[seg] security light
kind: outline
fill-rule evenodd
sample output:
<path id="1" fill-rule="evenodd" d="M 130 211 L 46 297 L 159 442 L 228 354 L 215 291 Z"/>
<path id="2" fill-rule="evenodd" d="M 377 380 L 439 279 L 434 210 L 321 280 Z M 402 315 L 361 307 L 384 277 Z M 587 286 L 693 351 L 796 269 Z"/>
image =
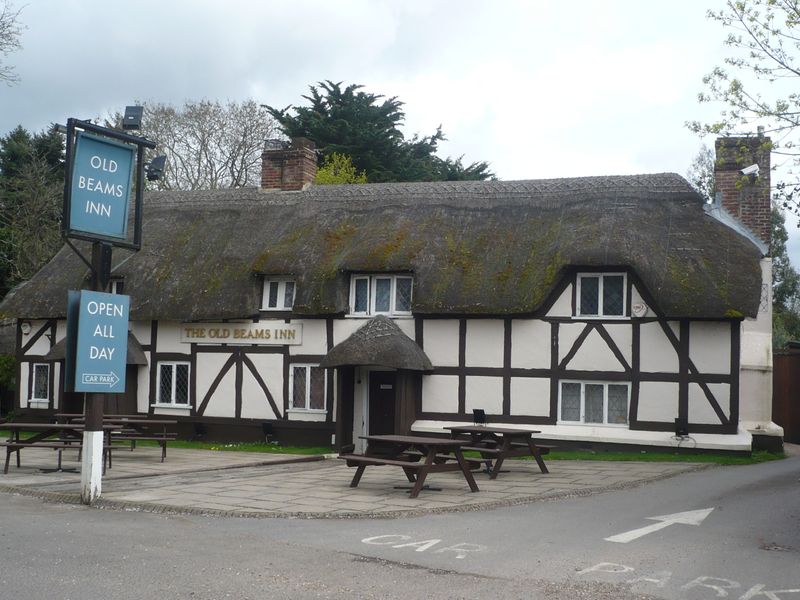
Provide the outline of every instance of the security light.
<path id="1" fill-rule="evenodd" d="M 166 161 L 167 156 L 161 155 L 154 158 L 148 163 L 145 166 L 146 177 L 148 181 L 153 181 L 157 180 L 162 176 Z"/>
<path id="2" fill-rule="evenodd" d="M 141 126 L 143 114 L 143 107 L 139 106 L 126 106 L 122 126 L 123 130 L 139 130 Z"/>

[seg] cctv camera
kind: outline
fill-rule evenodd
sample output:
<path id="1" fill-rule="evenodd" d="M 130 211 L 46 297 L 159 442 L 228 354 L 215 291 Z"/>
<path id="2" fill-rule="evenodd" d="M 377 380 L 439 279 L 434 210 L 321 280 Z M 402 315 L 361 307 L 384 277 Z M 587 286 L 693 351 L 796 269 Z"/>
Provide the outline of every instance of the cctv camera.
<path id="1" fill-rule="evenodd" d="M 740 173 L 745 176 L 750 176 L 757 177 L 759 174 L 759 164 L 754 164 L 744 168 L 740 170 Z"/>

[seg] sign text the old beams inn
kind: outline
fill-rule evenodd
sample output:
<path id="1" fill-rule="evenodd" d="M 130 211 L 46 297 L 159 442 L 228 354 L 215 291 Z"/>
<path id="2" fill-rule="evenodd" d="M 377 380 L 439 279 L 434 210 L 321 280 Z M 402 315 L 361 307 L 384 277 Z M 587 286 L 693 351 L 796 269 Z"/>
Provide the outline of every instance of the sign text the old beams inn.
<path id="1" fill-rule="evenodd" d="M 297 345 L 302 344 L 302 324 L 289 324 L 282 321 L 275 320 L 255 323 L 185 323 L 181 325 L 181 342 L 186 343 L 247 345 L 251 344 L 264 345 Z"/>

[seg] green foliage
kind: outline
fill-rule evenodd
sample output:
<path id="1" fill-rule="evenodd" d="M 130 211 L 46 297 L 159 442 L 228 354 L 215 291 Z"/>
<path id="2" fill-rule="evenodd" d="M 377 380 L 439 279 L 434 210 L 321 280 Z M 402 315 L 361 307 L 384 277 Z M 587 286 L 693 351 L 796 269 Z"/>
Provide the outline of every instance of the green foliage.
<path id="1" fill-rule="evenodd" d="M 45 264 L 58 250 L 61 245 L 60 226 L 64 173 L 64 152 L 62 136 L 53 129 L 32 135 L 20 125 L 0 140 L 0 296 L 4 295 L 14 285 L 29 278 Z"/>
<path id="2" fill-rule="evenodd" d="M 366 171 L 357 171 L 355 167 L 352 163 L 351 157 L 334 152 L 324 157 L 323 164 L 318 170 L 315 180 L 316 184 L 324 185 L 339 184 L 361 184 L 367 182 Z"/>
<path id="3" fill-rule="evenodd" d="M 706 89 L 697 96 L 701 103 L 717 103 L 722 106 L 718 120 L 707 123 L 693 121 L 686 124 L 693 131 L 700 134 L 753 134 L 757 126 L 763 126 L 774 141 L 774 148 L 793 165 L 788 175 L 800 168 L 800 97 L 796 90 L 800 76 L 800 3 L 794 0 L 728 0 L 721 10 L 707 12 L 708 18 L 719 23 L 729 31 L 725 44 L 729 51 L 722 66 L 717 67 L 702 79 Z M 777 196 L 783 207 L 800 215 L 800 181 L 784 181 L 777 184 Z"/>
<path id="4" fill-rule="evenodd" d="M 715 159 L 713 150 L 703 144 L 691 164 L 687 173 L 687 179 L 701 196 L 703 197 L 706 203 L 712 203 L 715 191 L 714 174 Z"/>
<path id="5" fill-rule="evenodd" d="M 773 264 L 773 285 L 772 289 L 773 305 L 773 348 L 783 348 L 788 341 L 800 341 L 800 275 L 790 262 L 786 246 L 788 235 L 786 231 L 784 217 L 777 205 L 772 207 L 772 245 L 771 249 Z"/>
<path id="6" fill-rule="evenodd" d="M 0 389 L 13 390 L 16 388 L 16 382 L 15 378 L 16 368 L 16 358 L 12 355 L 0 355 Z"/>
<path id="7" fill-rule="evenodd" d="M 454 179 L 485 179 L 493 177 L 486 162 L 473 163 L 464 168 L 461 159 L 442 159 L 436 156 L 438 145 L 445 137 L 440 127 L 429 136 L 415 136 L 407 140 L 400 129 L 405 116 L 402 110 L 403 103 L 395 97 L 390 98 L 362 91 L 363 86 L 354 84 L 342 88 L 342 82 L 322 81 L 316 86 L 310 86 L 310 94 L 304 97 L 311 105 L 280 109 L 266 107 L 279 124 L 284 134 L 290 137 L 306 137 L 314 141 L 323 159 L 335 153 L 350 157 L 357 172 L 365 172 L 369 182 L 456 180 Z"/>

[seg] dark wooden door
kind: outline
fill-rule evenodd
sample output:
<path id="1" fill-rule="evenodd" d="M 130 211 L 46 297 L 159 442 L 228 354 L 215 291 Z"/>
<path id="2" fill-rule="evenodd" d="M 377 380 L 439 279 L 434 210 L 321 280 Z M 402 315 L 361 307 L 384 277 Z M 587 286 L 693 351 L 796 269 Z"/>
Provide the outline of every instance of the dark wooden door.
<path id="1" fill-rule="evenodd" d="M 369 413 L 368 434 L 373 435 L 391 434 L 395 433 L 395 416 L 396 372 L 371 371 L 369 375 L 369 404 L 368 409 Z"/>

